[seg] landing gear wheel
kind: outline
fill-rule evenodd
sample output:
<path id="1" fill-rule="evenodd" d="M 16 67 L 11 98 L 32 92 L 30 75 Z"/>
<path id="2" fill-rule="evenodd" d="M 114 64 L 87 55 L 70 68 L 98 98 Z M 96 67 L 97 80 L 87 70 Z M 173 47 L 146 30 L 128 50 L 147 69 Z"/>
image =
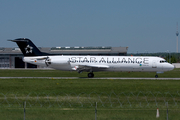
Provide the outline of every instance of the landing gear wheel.
<path id="1" fill-rule="evenodd" d="M 158 75 L 155 75 L 155 78 L 158 78 Z"/>
<path id="2" fill-rule="evenodd" d="M 94 74 L 92 73 L 88 73 L 88 77 L 91 78 L 95 77 L 94 76 Z"/>

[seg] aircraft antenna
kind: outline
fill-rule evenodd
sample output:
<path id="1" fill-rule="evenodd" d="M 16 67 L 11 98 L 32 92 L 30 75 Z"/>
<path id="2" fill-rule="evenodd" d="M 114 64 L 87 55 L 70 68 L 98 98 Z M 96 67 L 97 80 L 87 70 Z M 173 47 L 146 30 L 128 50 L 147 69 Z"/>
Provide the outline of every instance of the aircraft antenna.
<path id="1" fill-rule="evenodd" d="M 178 34 L 179 36 L 178 27 L 178 21 L 177 23 L 177 30 L 176 34 L 177 38 L 177 54 L 178 52 Z"/>

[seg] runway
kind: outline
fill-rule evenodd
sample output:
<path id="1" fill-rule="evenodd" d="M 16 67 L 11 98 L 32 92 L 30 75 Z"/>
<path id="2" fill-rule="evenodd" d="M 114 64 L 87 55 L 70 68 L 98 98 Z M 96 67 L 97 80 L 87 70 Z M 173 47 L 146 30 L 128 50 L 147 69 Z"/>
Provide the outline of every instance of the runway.
<path id="1" fill-rule="evenodd" d="M 180 80 L 180 78 L 132 78 L 118 77 L 96 77 L 92 78 L 82 77 L 0 77 L 0 79 L 101 79 L 114 80 L 112 79 L 121 80 Z"/>

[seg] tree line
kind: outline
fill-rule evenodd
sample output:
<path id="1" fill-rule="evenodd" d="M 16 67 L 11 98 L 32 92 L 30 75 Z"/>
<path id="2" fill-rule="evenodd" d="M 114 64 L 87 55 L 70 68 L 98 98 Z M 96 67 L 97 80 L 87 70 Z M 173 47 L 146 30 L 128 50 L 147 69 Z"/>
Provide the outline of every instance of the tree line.
<path id="1" fill-rule="evenodd" d="M 180 53 L 168 53 L 162 52 L 164 53 L 128 53 L 127 56 L 155 56 L 163 58 L 168 62 L 171 63 L 180 63 Z"/>

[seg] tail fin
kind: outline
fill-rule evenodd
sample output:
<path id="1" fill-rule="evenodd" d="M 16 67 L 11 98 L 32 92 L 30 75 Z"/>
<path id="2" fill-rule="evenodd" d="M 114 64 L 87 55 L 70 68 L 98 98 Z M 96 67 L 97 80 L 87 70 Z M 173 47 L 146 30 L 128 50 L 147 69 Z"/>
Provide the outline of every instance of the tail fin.
<path id="1" fill-rule="evenodd" d="M 40 56 L 47 55 L 47 53 L 44 53 L 39 50 L 33 43 L 30 39 L 24 38 L 19 38 L 14 40 L 10 40 L 8 41 L 16 42 L 19 47 L 21 50 L 24 56 Z"/>

